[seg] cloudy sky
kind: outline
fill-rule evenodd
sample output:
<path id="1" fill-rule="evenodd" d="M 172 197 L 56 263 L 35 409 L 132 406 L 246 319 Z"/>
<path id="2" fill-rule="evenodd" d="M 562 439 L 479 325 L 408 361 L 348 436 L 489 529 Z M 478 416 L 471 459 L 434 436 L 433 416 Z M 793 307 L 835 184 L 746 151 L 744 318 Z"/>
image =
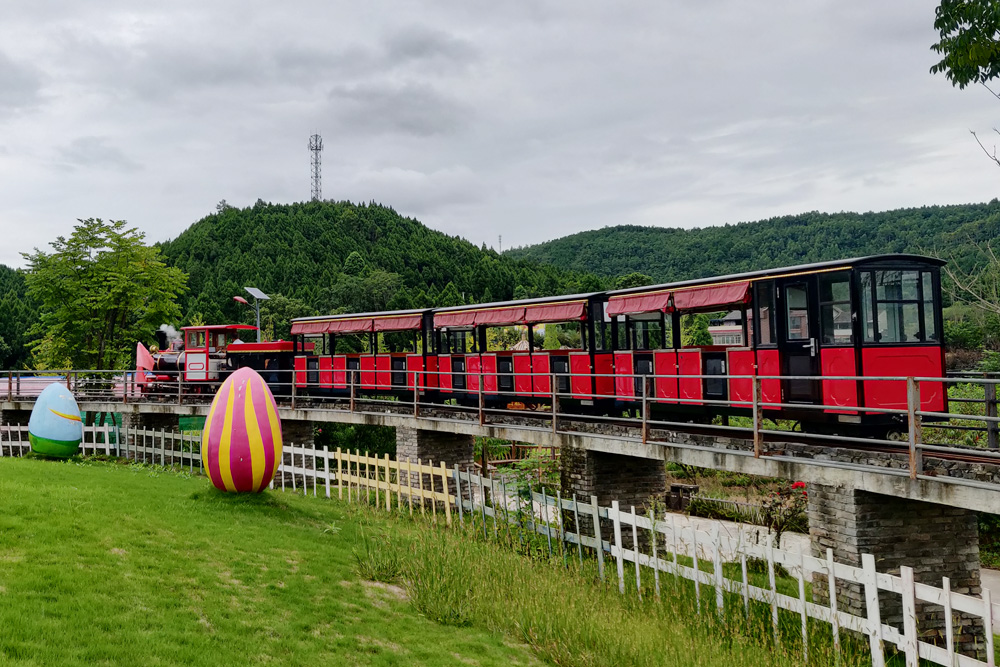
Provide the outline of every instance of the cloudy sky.
<path id="1" fill-rule="evenodd" d="M 323 196 L 328 199 L 382 202 L 433 227 L 496 247 L 528 244 L 614 223 L 698 227 L 806 211 L 879 210 L 908 206 L 988 201 L 1000 191 L 1000 169 L 990 164 L 968 132 L 977 129 L 992 147 L 1000 103 L 982 88 L 959 91 L 927 70 L 935 61 L 934 0 L 771 0 L 763 4 L 734 0 L 599 2 L 588 0 L 402 0 L 395 2 L 209 0 L 156 3 L 62 0 L 0 2 L 0 230 L 0 262 L 20 266 L 20 253 L 70 232 L 76 218 L 127 219 L 156 241 L 174 237 L 224 199 L 232 205 L 302 201 L 310 197 L 308 135 L 323 135 Z"/>

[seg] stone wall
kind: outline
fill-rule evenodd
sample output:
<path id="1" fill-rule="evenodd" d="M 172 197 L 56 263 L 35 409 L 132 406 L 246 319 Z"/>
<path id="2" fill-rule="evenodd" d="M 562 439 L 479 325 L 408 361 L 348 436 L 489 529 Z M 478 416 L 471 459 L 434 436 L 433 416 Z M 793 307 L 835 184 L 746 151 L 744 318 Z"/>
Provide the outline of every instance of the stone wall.
<path id="1" fill-rule="evenodd" d="M 621 509 L 628 512 L 633 505 L 638 513 L 645 513 L 652 500 L 658 501 L 663 507 L 666 496 L 666 473 L 663 461 L 584 450 L 576 447 L 563 447 L 560 452 L 560 474 L 563 499 L 571 499 L 575 493 L 579 501 L 589 503 L 592 495 L 596 495 L 599 505 L 608 506 L 617 499 Z M 593 536 L 593 524 L 590 517 L 580 517 L 580 531 Z M 612 523 L 602 521 L 601 531 L 603 540 L 613 540 Z M 564 520 L 568 530 L 577 532 L 572 513 L 566 513 Z M 631 549 L 632 536 L 623 534 L 623 543 Z M 644 532 L 640 534 L 640 546 L 644 546 L 649 536 Z"/>
<path id="2" fill-rule="evenodd" d="M 981 595 L 977 515 L 966 509 L 909 500 L 849 489 L 814 484 L 809 486 L 808 515 L 814 556 L 825 558 L 827 549 L 832 547 L 836 561 L 856 566 L 861 566 L 861 553 L 874 555 L 878 571 L 898 575 L 901 564 L 913 567 L 915 582 L 941 587 L 942 577 L 949 577 L 952 591 L 972 595 Z M 954 625 L 956 646 L 969 655 L 981 654 L 983 639 L 982 618 L 955 613 Z M 941 606 L 917 602 L 917 624 L 922 640 L 945 646 L 945 620 Z M 865 592 L 860 584 L 838 585 L 838 607 L 857 615 L 866 615 Z M 883 590 L 880 594 L 880 613 L 883 623 L 902 628 L 902 597 Z M 820 604 L 828 603 L 828 584 L 825 577 L 815 577 L 813 584 L 813 598 Z"/>
<path id="3" fill-rule="evenodd" d="M 457 434 L 403 427 L 396 427 L 396 460 L 403 463 L 409 459 L 413 464 L 419 461 L 426 465 L 431 462 L 437 467 L 443 462 L 450 470 L 456 463 L 461 470 L 472 467 L 474 460 L 474 438 L 470 435 Z M 444 491 L 440 477 L 434 475 L 433 482 L 435 491 Z M 417 473 L 413 473 L 409 485 L 417 488 L 421 483 Z M 423 489 L 430 489 L 432 482 L 431 475 L 424 474 Z M 453 483 L 449 481 L 449 492 L 454 492 Z"/>

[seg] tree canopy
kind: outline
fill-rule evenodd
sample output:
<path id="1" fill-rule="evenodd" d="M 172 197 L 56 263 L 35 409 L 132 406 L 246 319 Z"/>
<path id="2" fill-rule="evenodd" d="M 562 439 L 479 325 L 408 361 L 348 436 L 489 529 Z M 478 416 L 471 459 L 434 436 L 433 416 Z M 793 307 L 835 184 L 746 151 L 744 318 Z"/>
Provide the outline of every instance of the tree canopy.
<path id="1" fill-rule="evenodd" d="M 51 243 L 53 252 L 47 253 L 36 248 L 33 253 L 22 253 L 28 265 L 25 276 L 29 295 L 37 305 L 39 318 L 31 333 L 37 336 L 31 347 L 36 365 L 41 368 L 111 369 L 131 367 L 136 341 L 148 339 L 160 324 L 177 321 L 180 314 L 176 299 L 184 291 L 187 278 L 184 272 L 163 262 L 158 249 L 144 244 L 144 234 L 128 227 L 125 221 L 105 221 L 92 218 L 80 221 L 68 239 L 61 236 Z"/>
<path id="2" fill-rule="evenodd" d="M 964 89 L 969 84 L 988 82 L 997 77 L 1000 72 L 1000 5 L 994 0 L 942 0 L 936 11 L 934 26 L 939 32 L 940 40 L 930 48 L 942 56 L 941 60 L 930 68 L 931 73 L 944 73 L 952 84 Z"/>

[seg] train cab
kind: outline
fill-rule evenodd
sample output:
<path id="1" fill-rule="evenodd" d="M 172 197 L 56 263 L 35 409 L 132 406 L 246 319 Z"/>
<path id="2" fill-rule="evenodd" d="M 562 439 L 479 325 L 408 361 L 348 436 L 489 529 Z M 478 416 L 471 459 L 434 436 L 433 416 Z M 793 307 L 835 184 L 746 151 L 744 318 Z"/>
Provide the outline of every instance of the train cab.
<path id="1" fill-rule="evenodd" d="M 239 340 L 241 335 L 255 335 L 256 326 L 230 323 L 229 325 L 201 325 L 182 328 L 184 345 L 183 358 L 177 362 L 184 370 L 184 382 L 220 381 L 228 370 L 227 357 L 227 349 L 230 344 Z"/>

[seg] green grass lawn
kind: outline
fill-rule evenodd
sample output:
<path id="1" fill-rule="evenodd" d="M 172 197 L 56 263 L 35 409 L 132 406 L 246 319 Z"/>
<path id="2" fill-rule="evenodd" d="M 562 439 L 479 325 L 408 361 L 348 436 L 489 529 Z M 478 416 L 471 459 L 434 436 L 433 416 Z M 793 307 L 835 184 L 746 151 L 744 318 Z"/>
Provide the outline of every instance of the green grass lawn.
<path id="1" fill-rule="evenodd" d="M 691 584 L 664 577 L 662 600 L 653 600 L 650 572 L 644 572 L 644 595 L 619 595 L 616 581 L 597 582 L 592 560 L 582 568 L 558 557 L 548 559 L 538 542 L 533 558 L 515 552 L 526 544 L 518 537 L 484 538 L 481 527 L 447 530 L 442 524 L 324 499 L 270 491 L 254 496 L 220 494 L 204 478 L 150 467 L 93 461 L 62 462 L 0 458 L 0 664 L 315 664 L 466 664 L 651 665 L 742 666 L 803 664 L 797 617 L 782 615 L 782 646 L 774 647 L 766 606 L 744 621 L 739 600 L 732 600 L 724 618 L 714 614 L 714 593 L 703 587 L 701 608 L 696 607 Z M 832 664 L 827 627 L 811 627 L 810 665 Z M 865 664 L 856 653 L 840 663 L 846 666 Z"/>
<path id="2" fill-rule="evenodd" d="M 205 478 L 142 467 L 93 462 L 71 463 L 7 458 L 0 460 L 0 663 L 49 665 L 94 664 L 151 665 L 180 664 L 233 665 L 256 664 L 459 665 L 539 664 L 527 647 L 500 634 L 473 627 L 439 625 L 416 611 L 399 588 L 363 583 L 355 573 L 353 553 L 363 523 L 341 503 L 272 492 L 253 497 L 218 494 Z"/>

